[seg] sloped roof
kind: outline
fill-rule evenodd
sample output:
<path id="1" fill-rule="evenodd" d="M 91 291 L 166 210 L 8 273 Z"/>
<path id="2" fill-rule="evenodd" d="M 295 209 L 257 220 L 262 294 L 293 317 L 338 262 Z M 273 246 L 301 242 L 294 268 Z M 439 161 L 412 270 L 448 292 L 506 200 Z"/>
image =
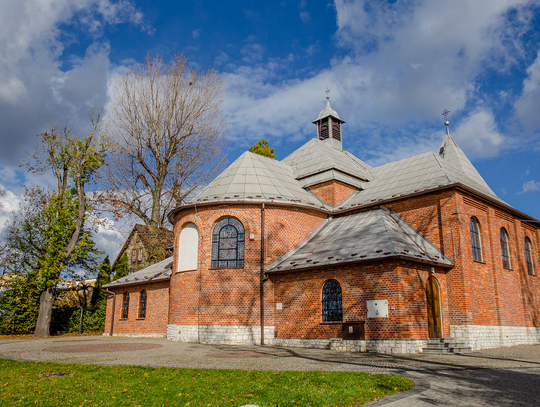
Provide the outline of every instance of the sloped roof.
<path id="1" fill-rule="evenodd" d="M 330 206 L 321 202 L 314 194 L 302 188 L 301 184 L 296 181 L 291 167 L 279 161 L 247 151 L 243 154 L 193 199 L 192 203 L 204 202 L 235 201 L 255 201 L 298 202 L 306 204 L 316 204 L 330 209 Z"/>
<path id="2" fill-rule="evenodd" d="M 372 168 L 373 180 L 365 184 L 364 189 L 348 202 L 349 205 L 362 205 L 396 197 L 452 184 L 459 183 L 470 187 L 503 203 L 484 182 L 480 184 L 476 179 L 472 179 L 468 175 L 454 167 L 431 151 Z"/>
<path id="3" fill-rule="evenodd" d="M 151 281 L 153 282 L 169 280 L 172 273 L 173 258 L 172 256 L 150 266 L 130 274 L 117 280 L 110 282 L 102 287 L 111 288 L 122 286 L 147 283 Z"/>
<path id="4" fill-rule="evenodd" d="M 324 109 L 319 113 L 318 118 L 312 123 L 316 123 L 316 122 L 329 116 L 332 116 L 338 119 L 343 123 L 345 123 L 346 122 L 342 121 L 337 112 L 333 109 L 331 107 L 328 99 L 327 98 L 327 103 Z"/>
<path id="5" fill-rule="evenodd" d="M 294 173 L 294 177 L 298 180 L 328 171 L 333 170 L 337 170 L 350 177 L 365 181 L 372 179 L 371 170 L 370 166 L 345 150 L 337 150 L 324 141 L 317 139 L 311 139 L 311 140 L 282 160 L 281 162 L 291 167 Z"/>
<path id="6" fill-rule="evenodd" d="M 129 246 L 129 245 L 135 234 L 138 232 L 144 247 L 147 249 L 149 244 L 147 237 L 149 233 L 149 229 L 148 226 L 140 224 L 135 224 L 133 228 L 121 249 L 111 267 L 113 271 L 116 265 Z M 171 247 L 174 243 L 174 234 L 172 231 L 162 228 L 159 234 L 160 241 L 167 247 Z"/>
<path id="7" fill-rule="evenodd" d="M 269 272 L 275 272 L 359 262 L 393 258 L 398 258 L 448 267 L 452 267 L 452 261 L 395 213 L 382 206 L 378 208 L 346 216 L 328 219 L 298 246 L 265 269 Z"/>
<path id="8" fill-rule="evenodd" d="M 437 151 L 438 157 L 450 165 L 456 168 L 473 180 L 479 185 L 486 189 L 491 190 L 485 181 L 449 133 L 447 133 Z"/>

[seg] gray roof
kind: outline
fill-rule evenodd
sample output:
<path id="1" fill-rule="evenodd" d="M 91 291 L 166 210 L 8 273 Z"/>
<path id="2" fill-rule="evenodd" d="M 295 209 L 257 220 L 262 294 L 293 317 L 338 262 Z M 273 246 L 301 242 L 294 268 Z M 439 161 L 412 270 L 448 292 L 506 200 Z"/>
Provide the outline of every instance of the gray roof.
<path id="1" fill-rule="evenodd" d="M 259 201 L 292 202 L 321 207 L 328 209 L 332 206 L 323 203 L 312 193 L 302 188 L 301 184 L 296 180 L 291 167 L 281 162 L 268 157 L 262 156 L 248 151 L 243 154 L 200 193 L 193 199 L 192 203 L 228 201 L 242 201 L 255 202 Z"/>
<path id="2" fill-rule="evenodd" d="M 378 208 L 351 215 L 327 219 L 316 230 L 294 249 L 265 269 L 269 272 L 276 272 L 365 261 L 369 261 L 393 258 L 399 258 L 448 267 L 452 266 L 452 261 L 395 213 L 382 206 Z"/>
<path id="3" fill-rule="evenodd" d="M 324 109 L 319 113 L 318 118 L 312 123 L 314 123 L 320 120 L 329 116 L 332 116 L 338 119 L 343 123 L 345 123 L 345 122 L 341 120 L 337 112 L 333 109 L 331 107 L 328 99 L 327 98 L 327 103 Z"/>
<path id="4" fill-rule="evenodd" d="M 296 179 L 300 180 L 327 171 L 336 170 L 353 179 L 360 180 L 370 180 L 372 176 L 370 171 L 371 167 L 347 151 L 334 149 L 328 142 L 317 139 L 311 139 L 311 140 L 282 160 L 282 163 L 292 167 Z"/>
<path id="5" fill-rule="evenodd" d="M 191 204 L 234 201 L 249 202 L 273 202 L 292 203 L 338 213 L 343 210 L 373 204 L 385 200 L 446 186 L 461 184 L 502 203 L 510 206 L 495 195 L 451 136 L 447 134 L 440 146 L 445 148 L 441 154 L 430 151 L 373 168 L 345 150 L 333 148 L 330 143 L 314 138 L 280 161 L 249 152 L 244 153 L 198 195 L 190 202 Z M 325 203 L 307 188 L 331 180 L 335 180 L 354 186 L 358 190 L 343 202 L 335 206 Z"/>
<path id="6" fill-rule="evenodd" d="M 454 167 L 432 151 L 403 159 L 379 166 L 372 169 L 373 180 L 365 185 L 363 190 L 358 193 L 355 197 L 347 202 L 350 205 L 363 205 L 400 196 L 448 185 L 459 183 L 470 187 L 490 197 L 501 201 L 485 183 L 472 178 L 462 171 Z"/>
<path id="7" fill-rule="evenodd" d="M 132 285 L 153 282 L 169 280 L 172 273 L 173 258 L 172 256 L 150 266 L 130 274 L 117 280 L 111 282 L 103 286 L 106 288 L 114 288 L 120 286 Z"/>
<path id="8" fill-rule="evenodd" d="M 473 180 L 479 185 L 486 189 L 491 190 L 485 181 L 461 149 L 448 132 L 440 145 L 437 153 L 439 158 L 450 165 L 456 168 Z"/>

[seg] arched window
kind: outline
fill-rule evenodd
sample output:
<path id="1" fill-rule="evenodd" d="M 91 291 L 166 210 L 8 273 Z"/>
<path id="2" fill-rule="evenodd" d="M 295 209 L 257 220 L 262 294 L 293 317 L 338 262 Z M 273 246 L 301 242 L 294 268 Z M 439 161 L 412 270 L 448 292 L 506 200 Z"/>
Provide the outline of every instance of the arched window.
<path id="1" fill-rule="evenodd" d="M 478 220 L 474 216 L 470 220 L 470 226 L 471 244 L 472 248 L 473 260 L 478 262 L 482 262 L 482 253 L 481 244 L 480 229 Z"/>
<path id="2" fill-rule="evenodd" d="M 178 271 L 197 270 L 198 266 L 198 253 L 199 235 L 197 226 L 193 223 L 189 223 L 185 225 L 180 233 L 178 251 Z"/>
<path id="3" fill-rule="evenodd" d="M 130 293 L 126 292 L 123 294 L 122 311 L 122 319 L 126 319 L 128 318 L 129 308 L 129 294 Z"/>
<path id="4" fill-rule="evenodd" d="M 241 222 L 234 218 L 225 218 L 218 222 L 213 229 L 212 240 L 212 250 L 211 267 L 215 268 L 240 267 L 244 267 L 244 228 Z"/>
<path id="5" fill-rule="evenodd" d="M 508 236 L 507 232 L 505 228 L 501 228 L 500 233 L 501 255 L 502 255 L 503 267 L 506 269 L 511 269 L 510 255 L 508 241 Z"/>
<path id="6" fill-rule="evenodd" d="M 323 322 L 340 322 L 343 320 L 342 313 L 342 291 L 339 282 L 334 279 L 326 281 L 323 287 L 322 298 L 322 316 Z"/>
<path id="7" fill-rule="evenodd" d="M 530 239 L 527 236 L 525 239 L 525 253 L 527 265 L 528 273 L 530 275 L 535 275 L 532 257 L 532 250 L 531 243 Z"/>
<path id="8" fill-rule="evenodd" d="M 146 317 L 147 294 L 148 293 L 144 289 L 140 292 L 139 301 L 139 314 L 138 318 L 143 319 Z"/>

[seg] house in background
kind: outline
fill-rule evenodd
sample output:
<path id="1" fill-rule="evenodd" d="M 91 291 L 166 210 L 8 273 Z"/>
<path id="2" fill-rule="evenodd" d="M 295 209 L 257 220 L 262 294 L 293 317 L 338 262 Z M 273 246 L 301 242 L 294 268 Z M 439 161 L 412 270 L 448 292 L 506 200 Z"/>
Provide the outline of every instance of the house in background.
<path id="1" fill-rule="evenodd" d="M 169 218 L 174 227 L 174 257 L 105 285 L 113 294 L 107 304 L 106 334 L 138 336 L 163 336 L 176 341 L 227 344 L 253 344 L 263 340 L 267 344 L 395 353 L 421 352 L 434 346 L 478 349 L 540 342 L 540 225 L 537 220 L 511 207 L 493 192 L 451 136 L 448 127 L 440 148 L 373 168 L 344 149 L 343 121 L 328 102 L 315 121 L 317 136 L 280 161 L 246 151 L 189 203 L 170 212 Z"/>
<path id="2" fill-rule="evenodd" d="M 162 229 L 157 236 L 151 236 L 148 226 L 136 224 L 133 228 L 112 266 L 112 270 L 115 270 L 116 265 L 125 252 L 128 257 L 128 262 L 130 273 L 136 272 L 168 257 L 172 256 L 174 236 L 172 231 L 166 229 Z M 156 241 L 158 246 L 156 248 Z"/>

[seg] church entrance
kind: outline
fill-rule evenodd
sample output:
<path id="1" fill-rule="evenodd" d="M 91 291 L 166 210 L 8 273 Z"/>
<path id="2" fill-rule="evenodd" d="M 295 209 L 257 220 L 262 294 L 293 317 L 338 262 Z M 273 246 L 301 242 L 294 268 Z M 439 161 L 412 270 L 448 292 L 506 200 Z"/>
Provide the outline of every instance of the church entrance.
<path id="1" fill-rule="evenodd" d="M 442 338 L 441 310 L 440 303 L 440 293 L 439 286 L 438 282 L 435 277 L 431 276 L 427 279 L 426 290 L 428 313 L 428 322 L 429 338 Z"/>

